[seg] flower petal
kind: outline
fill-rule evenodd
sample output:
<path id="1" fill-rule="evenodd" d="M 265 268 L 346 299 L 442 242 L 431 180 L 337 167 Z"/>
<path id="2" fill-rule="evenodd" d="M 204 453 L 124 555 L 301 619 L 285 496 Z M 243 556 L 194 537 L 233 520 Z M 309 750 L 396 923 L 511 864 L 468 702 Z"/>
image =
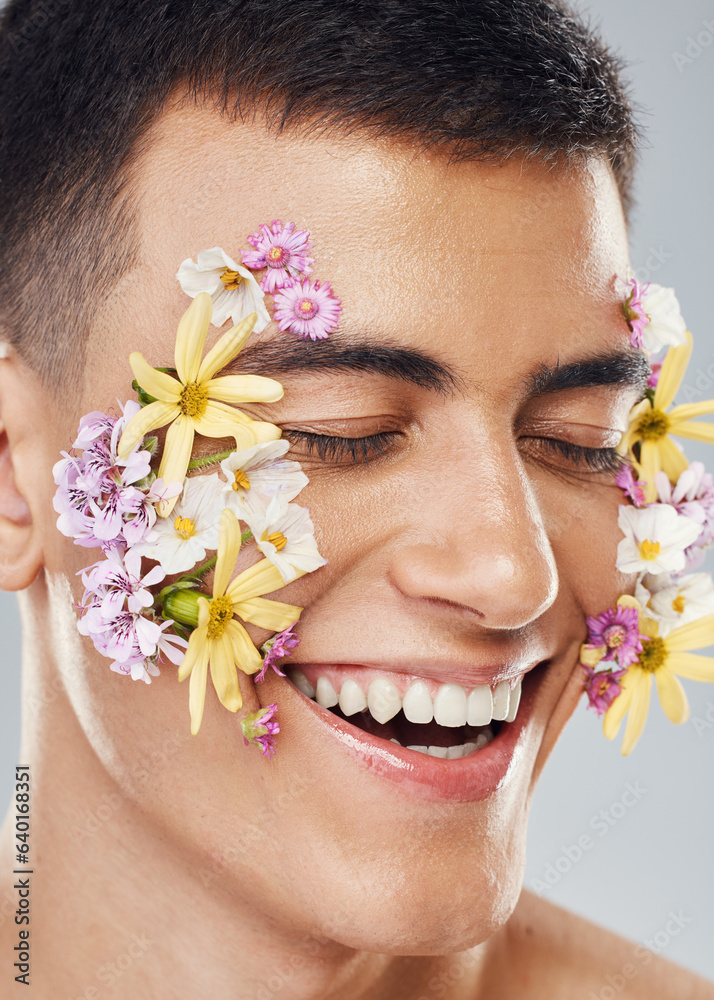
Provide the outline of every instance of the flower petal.
<path id="1" fill-rule="evenodd" d="M 654 407 L 663 410 L 667 410 L 673 401 L 683 378 L 691 355 L 693 342 L 691 333 L 685 330 L 686 344 L 678 347 L 670 347 L 661 368 L 659 378 L 654 397 Z"/>
<path id="2" fill-rule="evenodd" d="M 671 427 L 671 433 L 677 436 L 706 442 L 709 443 L 714 443 L 714 424 L 705 422 L 687 421 L 675 422 Z"/>
<path id="3" fill-rule="evenodd" d="M 669 655 L 668 666 L 677 674 L 685 678 L 701 682 L 714 682 L 714 658 L 685 652 L 679 652 Z"/>
<path id="4" fill-rule="evenodd" d="M 201 646 L 200 655 L 191 672 L 189 692 L 189 706 L 191 721 L 191 734 L 196 735 L 200 729 L 205 701 L 207 677 L 207 670 L 210 651 L 210 646 L 208 640 Z"/>
<path id="5" fill-rule="evenodd" d="M 227 588 L 226 594 L 234 603 L 271 593 L 284 587 L 285 583 L 279 571 L 269 560 L 264 558 L 239 574 Z"/>
<path id="6" fill-rule="evenodd" d="M 157 370 L 148 363 L 140 352 L 134 352 L 129 356 L 129 361 L 136 380 L 144 391 L 160 401 L 178 403 L 182 389 L 181 384 L 169 374 Z"/>
<path id="7" fill-rule="evenodd" d="M 677 653 L 690 650 L 704 648 L 714 644 L 714 615 L 706 615 L 688 624 L 675 629 L 667 635 L 666 642 L 668 650 Z"/>
<path id="8" fill-rule="evenodd" d="M 229 711 L 236 712 L 242 705 L 242 698 L 238 683 L 236 667 L 233 655 L 233 648 L 229 638 L 225 634 L 218 640 L 214 640 L 211 651 L 210 666 L 212 680 L 220 701 Z"/>
<path id="9" fill-rule="evenodd" d="M 281 399 L 284 393 L 282 385 L 276 380 L 257 375 L 235 375 L 214 378 L 203 384 L 211 399 L 237 404 L 254 401 L 261 402 L 273 402 Z"/>
<path id="10" fill-rule="evenodd" d="M 669 436 L 665 436 L 655 445 L 659 450 L 660 461 L 662 470 L 665 472 L 672 482 L 677 482 L 680 476 L 689 466 L 688 460 L 682 451 L 677 445 Z M 656 492 L 653 501 L 657 500 Z"/>
<path id="11" fill-rule="evenodd" d="M 262 665 L 262 658 L 242 625 L 235 621 L 231 621 L 228 625 L 224 634 L 231 644 L 232 648 L 233 661 L 239 670 L 249 675 L 258 672 Z"/>
<path id="12" fill-rule="evenodd" d="M 670 668 L 664 667 L 656 671 L 655 678 L 660 702 L 667 717 L 675 724 L 681 724 L 689 718 L 689 706 L 685 692 L 681 684 Z"/>
<path id="13" fill-rule="evenodd" d="M 192 450 L 194 437 L 194 424 L 190 417 L 180 413 L 178 418 L 174 421 L 167 433 L 158 475 L 165 482 L 183 482 L 185 477 Z M 158 515 L 165 518 L 170 514 L 176 504 L 178 497 L 172 497 L 159 502 L 157 509 Z"/>
<path id="14" fill-rule="evenodd" d="M 634 676 L 636 672 L 640 672 L 638 668 L 631 668 L 622 680 L 620 693 L 613 701 L 607 710 L 603 719 L 603 733 L 610 741 L 616 737 L 622 721 L 630 706 L 634 688 Z"/>
<path id="15" fill-rule="evenodd" d="M 192 632 L 189 640 L 189 644 L 186 653 L 178 671 L 178 680 L 183 681 L 189 676 L 203 654 L 204 646 L 207 650 L 207 631 L 205 627 L 199 627 Z"/>
<path id="16" fill-rule="evenodd" d="M 203 351 L 212 313 L 212 297 L 206 292 L 200 292 L 183 315 L 178 325 L 175 348 L 175 364 L 180 381 L 184 384 L 198 380 Z"/>
<path id="17" fill-rule="evenodd" d="M 119 442 L 118 453 L 120 459 L 126 460 L 134 447 L 146 434 L 171 422 L 181 413 L 176 404 L 160 401 L 149 404 L 141 409 L 131 418 L 126 427 Z"/>
<path id="18" fill-rule="evenodd" d="M 257 318 L 257 313 L 250 313 L 246 318 L 223 334 L 203 360 L 196 375 L 197 381 L 202 384 L 210 380 L 240 353 L 254 328 Z"/>
<path id="19" fill-rule="evenodd" d="M 657 491 L 655 481 L 655 476 L 661 469 L 661 454 L 659 448 L 660 442 L 642 441 L 641 446 L 640 464 L 641 476 L 645 483 L 645 499 L 649 504 L 657 500 Z"/>
<path id="20" fill-rule="evenodd" d="M 213 596 L 223 596 L 230 581 L 238 556 L 241 545 L 241 530 L 239 521 L 230 509 L 226 508 L 221 513 L 220 518 L 218 552 L 213 585 Z"/>
<path id="21" fill-rule="evenodd" d="M 634 748 L 640 737 L 644 728 L 648 712 L 652 683 L 652 673 L 637 670 L 630 708 L 621 751 L 622 755 L 629 755 Z"/>
<path id="22" fill-rule="evenodd" d="M 714 413 L 714 399 L 710 399 L 699 403 L 685 404 L 679 405 L 672 409 L 668 415 L 671 421 L 689 421 L 699 416 Z"/>
<path id="23" fill-rule="evenodd" d="M 292 623 L 298 620 L 303 609 L 280 602 L 255 597 L 234 603 L 234 610 L 243 620 L 272 631 L 282 631 Z"/>

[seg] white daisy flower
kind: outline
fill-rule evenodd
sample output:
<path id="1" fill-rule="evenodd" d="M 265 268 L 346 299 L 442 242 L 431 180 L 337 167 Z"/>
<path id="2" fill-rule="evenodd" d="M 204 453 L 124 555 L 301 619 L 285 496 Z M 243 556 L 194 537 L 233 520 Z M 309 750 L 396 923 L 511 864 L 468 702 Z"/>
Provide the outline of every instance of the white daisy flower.
<path id="1" fill-rule="evenodd" d="M 714 613 L 714 581 L 709 573 L 696 573 L 674 578 L 668 574 L 662 574 L 658 576 L 645 575 L 637 584 L 635 596 L 647 610 L 648 615 L 660 623 L 659 634 L 663 636 L 673 629 Z"/>
<path id="2" fill-rule="evenodd" d="M 224 487 L 224 505 L 231 508 L 240 519 L 244 517 L 242 501 L 247 496 L 263 498 L 266 505 L 272 496 L 279 493 L 288 501 L 293 500 L 308 482 L 308 478 L 301 470 L 300 463 L 283 459 L 289 448 L 289 441 L 279 440 L 271 442 L 260 443 L 248 449 L 233 452 L 228 458 L 221 462 L 221 468 L 228 482 Z"/>
<path id="3" fill-rule="evenodd" d="M 187 572 L 204 559 L 207 550 L 216 550 L 218 543 L 218 529 L 220 513 L 224 506 L 223 495 L 224 484 L 216 474 L 186 479 L 181 497 L 169 518 L 158 519 L 154 526 L 151 540 L 139 544 L 133 547 L 132 551 L 159 563 L 168 575 Z"/>
<path id="4" fill-rule="evenodd" d="M 288 502 L 283 494 L 275 494 L 266 505 L 253 498 L 245 497 L 241 517 L 250 527 L 258 547 L 265 557 L 277 567 L 286 584 L 305 573 L 311 572 L 326 564 L 327 560 L 322 557 L 318 551 L 314 535 L 314 528 L 307 509 Z"/>
<path id="5" fill-rule="evenodd" d="M 701 526 L 689 518 L 678 514 L 672 506 L 664 504 L 654 504 L 641 508 L 620 506 L 618 523 L 625 536 L 619 543 L 617 553 L 617 569 L 624 573 L 643 573 L 655 574 L 680 572 L 685 566 L 685 550 L 694 542 L 701 532 Z"/>
<path id="6" fill-rule="evenodd" d="M 650 355 L 657 353 L 665 347 L 685 345 L 686 341 L 685 335 L 686 325 L 681 313 L 679 304 L 673 289 L 650 283 L 645 289 L 641 298 L 642 307 L 649 320 L 643 330 L 643 347 Z"/>
<path id="7" fill-rule="evenodd" d="M 264 293 L 250 271 L 236 262 L 219 247 L 199 252 L 196 263 L 192 258 L 185 259 L 180 266 L 176 275 L 183 291 L 193 299 L 201 292 L 208 292 L 213 300 L 212 324 L 221 327 L 230 317 L 235 325 L 254 311 L 259 315 L 254 328 L 255 333 L 261 332 L 271 320 L 264 302 Z"/>

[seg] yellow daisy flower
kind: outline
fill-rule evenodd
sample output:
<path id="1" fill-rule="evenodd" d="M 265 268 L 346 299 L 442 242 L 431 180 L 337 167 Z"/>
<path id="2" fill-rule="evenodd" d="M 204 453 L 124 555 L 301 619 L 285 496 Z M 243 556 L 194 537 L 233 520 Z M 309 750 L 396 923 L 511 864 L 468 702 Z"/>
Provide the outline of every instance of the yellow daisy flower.
<path id="1" fill-rule="evenodd" d="M 266 599 L 259 595 L 273 592 L 285 585 L 281 574 L 269 560 L 263 559 L 244 571 L 230 582 L 241 545 L 241 529 L 237 518 L 229 508 L 221 512 L 218 552 L 211 600 L 199 596 L 198 626 L 191 634 L 186 654 L 179 668 L 178 677 L 180 682 L 190 675 L 189 702 L 192 734 L 196 734 L 200 727 L 203 713 L 209 663 L 214 687 L 222 704 L 234 713 L 242 707 L 242 701 L 237 674 L 237 668 L 248 674 L 259 672 L 263 659 L 245 629 L 233 616 L 237 615 L 245 621 L 274 632 L 283 630 L 299 618 L 302 608 Z"/>
<path id="2" fill-rule="evenodd" d="M 131 353 L 129 360 L 138 384 L 156 400 L 141 409 L 129 422 L 120 440 L 118 452 L 120 458 L 126 458 L 137 443 L 148 433 L 170 423 L 157 476 L 167 482 L 183 482 L 191 456 L 195 432 L 210 438 L 234 437 L 238 451 L 259 443 L 278 439 L 282 433 L 274 424 L 252 420 L 229 404 L 252 402 L 274 402 L 282 397 L 283 389 L 278 381 L 255 375 L 214 376 L 239 354 L 253 329 L 257 317 L 254 312 L 225 333 L 201 361 L 212 314 L 212 302 L 209 293 L 199 293 L 182 317 L 177 330 L 175 349 L 176 378 L 149 365 L 140 352 Z M 177 497 L 157 504 L 158 515 L 165 517 L 172 513 Z"/>
<path id="3" fill-rule="evenodd" d="M 662 707 L 668 718 L 678 725 L 689 718 L 689 707 L 686 695 L 678 677 L 714 682 L 714 658 L 691 654 L 690 650 L 704 648 L 714 643 L 714 615 L 708 615 L 672 631 L 664 637 L 659 636 L 658 623 L 640 613 L 639 624 L 640 633 L 649 637 L 643 644 L 643 650 L 622 679 L 621 691 L 604 715 L 603 732 L 608 739 L 615 739 L 625 715 L 629 713 L 622 746 L 622 755 L 628 755 L 639 740 L 647 718 L 653 677 Z M 617 603 L 637 607 L 641 613 L 641 606 L 635 598 L 622 598 Z"/>
<path id="4" fill-rule="evenodd" d="M 692 337 L 690 331 L 685 331 L 686 344 L 669 349 L 662 367 L 652 403 L 647 398 L 631 410 L 629 428 L 623 436 L 618 450 L 624 455 L 628 453 L 636 468 L 640 479 L 645 481 L 646 502 L 657 500 L 657 491 L 654 481 L 656 472 L 665 471 L 671 482 L 676 483 L 679 477 L 688 467 L 688 460 L 668 435 L 714 443 L 714 424 L 695 422 L 694 417 L 714 412 L 714 400 L 682 405 L 669 409 L 681 384 L 692 350 Z M 633 446 L 640 442 L 639 461 L 632 453 Z"/>

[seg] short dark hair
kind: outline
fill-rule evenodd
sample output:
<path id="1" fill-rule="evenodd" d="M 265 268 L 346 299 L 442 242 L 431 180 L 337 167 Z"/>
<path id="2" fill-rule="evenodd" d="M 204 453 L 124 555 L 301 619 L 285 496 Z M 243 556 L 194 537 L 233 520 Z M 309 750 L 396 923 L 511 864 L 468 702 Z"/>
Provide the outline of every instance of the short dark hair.
<path id="1" fill-rule="evenodd" d="M 212 98 L 226 115 L 259 110 L 273 127 L 284 130 L 302 124 L 440 149 L 455 159 L 503 159 L 513 154 L 553 161 L 601 154 L 610 160 L 626 210 L 630 202 L 637 133 L 618 61 L 594 32 L 557 0 L 9 0 L 0 24 L 0 318 L 7 338 L 50 383 L 85 339 L 101 299 L 131 267 L 137 253 L 126 167 L 172 92 L 183 86 L 189 96 Z"/>

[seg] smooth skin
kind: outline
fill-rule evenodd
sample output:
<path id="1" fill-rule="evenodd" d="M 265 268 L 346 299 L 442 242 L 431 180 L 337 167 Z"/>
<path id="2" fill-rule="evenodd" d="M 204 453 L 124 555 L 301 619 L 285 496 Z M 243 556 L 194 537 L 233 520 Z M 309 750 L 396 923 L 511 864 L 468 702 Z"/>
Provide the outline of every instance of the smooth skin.
<path id="1" fill-rule="evenodd" d="M 613 447 L 639 394 L 636 386 L 602 387 L 527 398 L 533 372 L 603 352 L 626 352 L 628 341 L 614 278 L 627 267 L 627 238 L 617 190 L 609 167 L 599 160 L 575 166 L 449 164 L 445 156 L 353 138 L 272 133 L 259 121 L 229 124 L 214 109 L 176 101 L 159 120 L 128 178 L 141 240 L 140 263 L 105 298 L 87 347 L 84 383 L 70 376 L 55 399 L 13 355 L 0 363 L 3 448 L 0 463 L 0 575 L 3 588 L 22 591 L 27 706 L 22 757 L 33 770 L 33 997 L 290 998 L 294 1000 L 387 1000 L 588 996 L 631 959 L 632 946 L 521 891 L 527 812 L 536 779 L 582 692 L 576 654 L 585 634 L 584 617 L 612 604 L 634 581 L 615 572 L 619 492 L 610 473 L 593 471 L 551 450 L 544 438 L 601 450 Z M 382 779 L 324 741 L 290 682 L 272 675 L 259 690 L 241 675 L 246 708 L 280 702 L 279 754 L 270 762 L 243 744 L 236 718 L 220 706 L 210 685 L 201 732 L 189 736 L 188 693 L 170 665 L 148 686 L 117 676 L 78 633 L 73 605 L 82 595 L 75 573 L 92 559 L 56 531 L 51 470 L 83 414 L 131 397 L 129 351 L 138 350 L 155 366 L 171 363 L 175 328 L 188 303 L 173 276 L 181 260 L 217 244 L 236 257 L 260 223 L 277 218 L 311 229 L 318 279 L 331 281 L 345 308 L 335 343 L 363 341 L 421 351 L 456 373 L 456 387 L 442 393 L 382 375 L 348 371 L 282 375 L 284 400 L 248 411 L 290 430 L 342 437 L 394 434 L 388 453 L 356 466 L 348 456 L 323 462 L 297 439 L 292 450 L 311 480 L 297 502 L 309 506 L 326 567 L 278 592 L 281 600 L 304 606 L 295 663 L 374 664 L 449 680 L 467 677 L 472 665 L 529 662 L 538 680 L 526 733 L 508 776 L 494 794 L 479 802 L 435 802 Z M 639 964 L 621 997 L 706 998 L 714 991 L 684 971 L 654 959 Z M 6 922 L 0 930 L 3 963 L 15 942 L 15 928 Z M 290 342 L 272 323 L 256 341 Z M 12 854 L 6 823 L 2 857 Z M 255 560 L 246 548 L 236 570 Z"/>

